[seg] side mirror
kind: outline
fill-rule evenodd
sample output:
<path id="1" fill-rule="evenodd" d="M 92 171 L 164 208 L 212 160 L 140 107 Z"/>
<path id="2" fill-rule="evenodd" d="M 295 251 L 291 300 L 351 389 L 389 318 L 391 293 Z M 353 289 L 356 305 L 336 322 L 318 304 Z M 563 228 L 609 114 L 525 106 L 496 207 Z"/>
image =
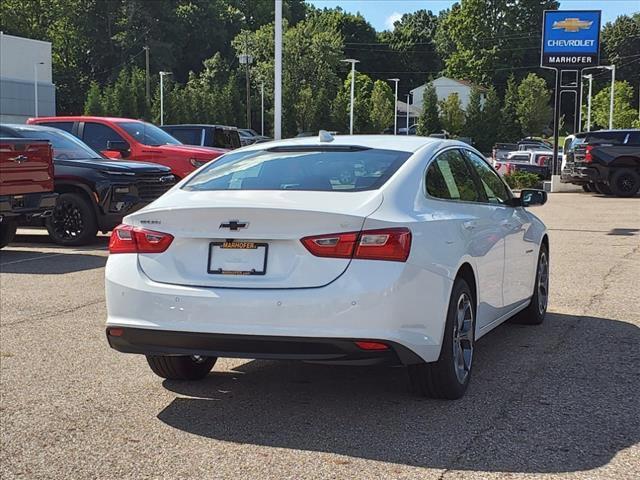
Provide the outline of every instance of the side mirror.
<path id="1" fill-rule="evenodd" d="M 130 146 L 127 142 L 118 140 L 116 141 L 107 141 L 107 150 L 111 151 L 115 151 L 120 152 L 124 157 L 130 153 Z"/>
<path id="2" fill-rule="evenodd" d="M 547 201 L 548 196 L 546 191 L 537 189 L 522 189 L 519 200 L 521 206 L 526 207 L 538 205 L 544 205 Z"/>

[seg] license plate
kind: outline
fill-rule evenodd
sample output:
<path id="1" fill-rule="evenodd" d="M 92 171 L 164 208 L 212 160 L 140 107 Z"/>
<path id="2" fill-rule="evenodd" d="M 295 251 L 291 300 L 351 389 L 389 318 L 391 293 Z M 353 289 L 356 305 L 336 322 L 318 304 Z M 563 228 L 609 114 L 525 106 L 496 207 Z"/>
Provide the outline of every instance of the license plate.
<path id="1" fill-rule="evenodd" d="M 223 242 L 214 242 L 210 243 L 209 257 L 208 262 L 208 274 L 214 274 L 237 275 L 264 275 L 266 271 L 268 244 L 242 241 L 227 241 Z"/>

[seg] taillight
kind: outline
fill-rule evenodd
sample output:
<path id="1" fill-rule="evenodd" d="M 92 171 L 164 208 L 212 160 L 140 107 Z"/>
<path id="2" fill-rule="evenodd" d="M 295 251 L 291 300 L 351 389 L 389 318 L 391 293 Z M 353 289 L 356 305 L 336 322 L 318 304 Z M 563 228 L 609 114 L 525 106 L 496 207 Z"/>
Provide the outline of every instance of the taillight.
<path id="1" fill-rule="evenodd" d="M 587 145 L 585 151 L 584 162 L 587 163 L 592 163 L 593 159 L 591 151 L 592 151 L 593 147 L 592 145 Z"/>
<path id="2" fill-rule="evenodd" d="M 160 253 L 165 251 L 173 241 L 173 236 L 169 234 L 145 229 L 122 224 L 118 226 L 112 231 L 109 242 L 109 250 L 110 254 L 125 253 Z"/>
<path id="3" fill-rule="evenodd" d="M 548 160 L 549 160 L 549 156 L 545 156 L 543 155 L 538 157 L 538 162 L 537 162 L 539 166 L 547 166 Z"/>
<path id="4" fill-rule="evenodd" d="M 300 239 L 304 246 L 315 256 L 333 258 L 348 258 L 405 262 L 409 256 L 411 244 L 411 231 L 407 228 L 388 228 L 390 229 L 370 230 L 358 232 L 350 232 L 308 237 Z"/>

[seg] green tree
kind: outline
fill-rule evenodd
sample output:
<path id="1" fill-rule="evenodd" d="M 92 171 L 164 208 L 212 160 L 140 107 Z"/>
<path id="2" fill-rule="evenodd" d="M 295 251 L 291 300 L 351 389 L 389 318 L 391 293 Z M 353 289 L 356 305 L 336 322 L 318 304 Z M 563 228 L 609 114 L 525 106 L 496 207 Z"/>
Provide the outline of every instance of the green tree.
<path id="1" fill-rule="evenodd" d="M 461 102 L 457 93 L 452 93 L 445 99 L 440 102 L 440 118 L 444 129 L 452 135 L 456 136 L 460 134 L 464 126 L 465 118 L 465 113 L 461 106 Z"/>
<path id="2" fill-rule="evenodd" d="M 394 95 L 388 83 L 377 79 L 374 83 L 370 100 L 370 121 L 372 128 L 375 133 L 379 133 L 394 123 L 394 107 L 395 109 Z"/>
<path id="3" fill-rule="evenodd" d="M 87 115 L 99 116 L 104 114 L 103 106 L 102 101 L 102 96 L 100 87 L 97 82 L 93 81 L 90 86 L 84 106 L 84 114 Z"/>
<path id="4" fill-rule="evenodd" d="M 602 30 L 602 50 L 607 59 L 607 63 L 617 65 L 616 76 L 618 80 L 626 80 L 632 83 L 636 82 L 640 77 L 640 61 L 632 61 L 637 58 L 636 54 L 640 53 L 640 12 L 637 12 L 630 16 L 624 15 L 618 16 L 615 21 L 607 23 Z"/>
<path id="5" fill-rule="evenodd" d="M 545 80 L 533 73 L 531 73 L 523 79 L 518 88 L 518 101 L 516 107 L 516 111 L 523 133 L 528 136 L 541 135 L 543 130 L 548 124 L 551 118 L 552 110 L 549 104 L 550 96 L 550 91 L 547 89 Z"/>
<path id="6" fill-rule="evenodd" d="M 466 111 L 464 126 L 462 130 L 463 135 L 471 138 L 474 142 L 476 146 L 483 136 L 486 126 L 484 123 L 484 118 L 482 100 L 482 91 L 477 87 L 472 87 Z"/>
<path id="7" fill-rule="evenodd" d="M 483 127 L 481 134 L 478 138 L 475 146 L 482 152 L 490 152 L 493 146 L 498 140 L 500 112 L 501 107 L 499 98 L 495 88 L 492 85 L 488 90 L 482 112 L 482 117 L 481 124 Z"/>
<path id="8" fill-rule="evenodd" d="M 631 105 L 633 97 L 633 88 L 627 81 L 616 81 L 614 91 L 613 128 L 617 129 L 624 128 L 631 128 L 639 113 Z M 592 100 L 592 122 L 596 125 L 602 128 L 608 128 L 609 123 L 610 103 L 610 87 L 608 86 L 599 91 Z"/>
<path id="9" fill-rule="evenodd" d="M 504 100 L 499 119 L 499 140 L 503 142 L 514 142 L 520 139 L 522 135 L 522 129 L 517 112 L 517 107 L 519 102 L 518 95 L 518 86 L 514 76 L 510 76 L 508 80 Z"/>
<path id="10" fill-rule="evenodd" d="M 417 134 L 425 136 L 442 130 L 442 125 L 440 119 L 438 108 L 438 100 L 435 88 L 432 83 L 428 82 L 423 94 L 423 106 L 418 121 Z"/>

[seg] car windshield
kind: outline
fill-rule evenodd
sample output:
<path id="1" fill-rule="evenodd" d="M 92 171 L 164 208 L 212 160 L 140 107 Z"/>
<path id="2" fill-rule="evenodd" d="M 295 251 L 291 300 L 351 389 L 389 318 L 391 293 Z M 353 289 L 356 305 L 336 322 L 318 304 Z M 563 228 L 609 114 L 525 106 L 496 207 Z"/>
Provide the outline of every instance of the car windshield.
<path id="1" fill-rule="evenodd" d="M 135 121 L 129 122 L 118 122 L 118 125 L 122 128 L 137 141 L 145 145 L 151 146 L 170 145 L 181 145 L 181 142 L 156 126 L 145 122 Z"/>
<path id="2" fill-rule="evenodd" d="M 327 148 L 305 147 L 281 147 L 276 149 L 248 151 L 227 154 L 197 173 L 183 188 L 187 190 L 280 190 L 333 191 L 350 192 L 376 189 L 383 185 L 411 154 L 406 152 L 376 149 Z"/>
<path id="3" fill-rule="evenodd" d="M 21 129 L 19 131 L 20 135 L 27 138 L 48 140 L 51 144 L 53 149 L 53 155 L 54 159 L 67 160 L 94 159 L 103 159 L 103 157 L 84 143 L 72 135 L 61 130 L 39 130 Z"/>

